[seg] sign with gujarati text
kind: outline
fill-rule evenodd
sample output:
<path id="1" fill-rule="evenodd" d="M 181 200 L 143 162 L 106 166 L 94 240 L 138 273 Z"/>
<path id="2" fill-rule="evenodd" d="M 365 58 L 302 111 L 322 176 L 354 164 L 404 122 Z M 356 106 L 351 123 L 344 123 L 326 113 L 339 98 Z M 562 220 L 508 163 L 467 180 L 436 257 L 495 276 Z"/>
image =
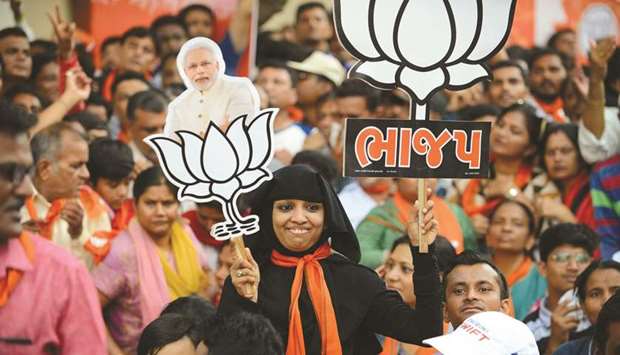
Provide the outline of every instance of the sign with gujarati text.
<path id="1" fill-rule="evenodd" d="M 489 178 L 489 145 L 490 123 L 482 122 L 464 122 L 449 121 L 362 119 L 347 119 L 346 126 L 344 172 L 346 176 L 428 178 Z"/>

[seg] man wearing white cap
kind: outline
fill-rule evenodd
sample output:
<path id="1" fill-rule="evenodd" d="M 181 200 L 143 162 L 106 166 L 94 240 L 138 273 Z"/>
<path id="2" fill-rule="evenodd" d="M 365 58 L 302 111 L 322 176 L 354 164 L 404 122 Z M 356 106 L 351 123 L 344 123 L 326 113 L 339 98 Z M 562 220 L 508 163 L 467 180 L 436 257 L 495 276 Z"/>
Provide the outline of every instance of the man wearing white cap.
<path id="1" fill-rule="evenodd" d="M 319 51 L 315 51 L 301 62 L 295 62 L 291 61 L 287 62 L 287 66 L 298 72 L 298 82 L 296 87 L 298 98 L 298 107 L 304 111 L 304 119 L 312 126 L 316 126 L 315 122 L 318 116 L 318 102 L 320 98 L 335 90 L 344 81 L 346 73 L 344 68 L 340 62 L 334 57 L 328 54 Z"/>
<path id="2" fill-rule="evenodd" d="M 187 89 L 170 104 L 164 130 L 165 134 L 176 139 L 175 131 L 184 130 L 193 132 L 201 136 L 205 134 L 208 125 L 211 120 L 221 127 L 226 125 L 238 116 L 247 114 L 252 118 L 259 109 L 259 99 L 257 91 L 249 79 L 225 75 L 225 65 L 221 51 L 216 43 L 205 37 L 196 37 L 184 43 L 177 57 L 177 67 L 180 75 Z"/>
<path id="3" fill-rule="evenodd" d="M 455 331 L 449 334 L 424 340 L 424 343 L 432 346 L 444 355 L 539 355 L 539 353 L 534 336 L 525 324 L 501 312 L 482 312 L 474 315 L 465 320 Z"/>

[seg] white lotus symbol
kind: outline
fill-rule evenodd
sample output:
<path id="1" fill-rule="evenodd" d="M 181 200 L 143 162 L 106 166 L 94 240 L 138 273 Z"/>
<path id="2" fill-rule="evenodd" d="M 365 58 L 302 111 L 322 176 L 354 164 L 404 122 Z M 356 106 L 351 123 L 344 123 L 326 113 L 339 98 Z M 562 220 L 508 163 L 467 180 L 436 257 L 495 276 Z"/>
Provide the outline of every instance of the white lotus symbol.
<path id="1" fill-rule="evenodd" d="M 247 115 L 237 117 L 230 125 L 225 135 L 215 123 L 209 123 L 204 139 L 194 133 L 186 131 L 175 132 L 180 139 L 180 143 L 162 134 L 149 136 L 145 140 L 157 154 L 163 170 L 168 180 L 179 188 L 178 200 L 190 200 L 196 202 L 205 202 L 216 200 L 222 204 L 224 215 L 226 220 L 213 226 L 211 232 L 214 237 L 221 240 L 240 233 L 251 234 L 258 231 L 258 217 L 254 215 L 247 217 L 242 217 L 237 208 L 236 200 L 240 193 L 255 189 L 262 182 L 272 178 L 272 174 L 266 167 L 272 157 L 273 120 L 277 113 L 278 109 L 267 109 L 260 112 L 257 117 L 249 122 Z"/>
<path id="2" fill-rule="evenodd" d="M 444 87 L 452 89 L 462 89 L 490 75 L 482 63 L 501 49 L 509 34 L 517 0 L 344 0 L 335 0 L 335 17 L 337 33 L 343 46 L 360 61 L 351 70 L 348 76 L 362 78 L 377 87 L 387 89 L 398 87 L 404 89 L 418 105 L 423 105 L 433 93 Z"/>

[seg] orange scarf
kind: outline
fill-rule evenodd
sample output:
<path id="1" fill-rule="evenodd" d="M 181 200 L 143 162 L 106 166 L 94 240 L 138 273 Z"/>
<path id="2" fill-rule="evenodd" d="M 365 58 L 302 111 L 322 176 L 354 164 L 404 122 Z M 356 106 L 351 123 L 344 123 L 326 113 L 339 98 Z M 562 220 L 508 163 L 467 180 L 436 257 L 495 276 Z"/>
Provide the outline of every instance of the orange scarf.
<path id="1" fill-rule="evenodd" d="M 8 269 L 7 272 L 6 277 L 0 281 L 0 307 L 4 306 L 7 302 L 12 292 L 16 287 L 23 275 L 23 271 L 19 270 L 12 269 Z M 19 238 L 21 245 L 23 248 L 27 257 L 31 263 L 34 262 L 35 253 L 34 252 L 34 246 L 31 239 L 29 234 L 24 231 Z"/>
<path id="2" fill-rule="evenodd" d="M 61 199 L 55 200 L 51 205 L 44 219 L 39 219 L 37 211 L 34 202 L 33 197 L 28 197 L 25 204 L 31 220 L 35 223 L 38 228 L 38 234 L 49 240 L 52 240 L 52 228 L 55 222 L 60 218 L 60 214 L 63 209 L 65 204 L 65 200 Z"/>
<path id="3" fill-rule="evenodd" d="M 473 179 L 475 180 L 470 180 L 462 194 L 462 203 L 463 209 L 468 216 L 473 216 L 478 214 L 487 215 L 504 199 L 502 198 L 495 198 L 480 205 L 476 204 L 475 199 L 476 195 L 478 195 L 480 191 L 481 179 Z M 514 183 L 519 189 L 523 189 L 531 179 L 532 175 L 532 167 L 529 165 L 521 165 L 514 179 Z"/>
<path id="4" fill-rule="evenodd" d="M 60 217 L 60 215 L 66 203 L 66 199 L 58 199 L 52 202 L 45 219 L 39 219 L 33 198 L 29 197 L 26 201 L 26 207 L 30 217 L 36 224 L 39 230 L 39 234 L 49 240 L 53 240 L 52 231 L 54 224 Z M 99 218 L 103 213 L 107 213 L 104 207 L 104 203 L 99 195 L 87 185 L 80 186 L 79 199 L 85 211 L 86 216 L 92 219 Z M 106 231 L 97 231 L 94 236 L 105 240 L 92 241 L 90 237 L 84 245 L 84 248 L 92 254 L 97 263 L 109 252 L 110 246 L 106 240 L 110 238 L 110 232 Z"/>
<path id="5" fill-rule="evenodd" d="M 94 235 L 97 239 L 95 243 L 92 238 L 85 243 L 84 248 L 92 254 L 94 259 L 95 265 L 99 264 L 107 255 L 111 248 L 111 242 L 117 235 L 128 227 L 129 223 L 135 214 L 133 200 L 131 199 L 126 199 L 119 209 L 115 211 L 114 216 L 111 221 L 112 230 L 108 231 L 96 231 Z"/>
<path id="6" fill-rule="evenodd" d="M 434 195 L 430 198 L 434 201 L 433 213 L 439 222 L 440 220 L 438 234 L 447 238 L 452 244 L 457 246 L 457 253 L 463 251 L 464 242 L 464 238 L 462 230 L 458 220 L 446 202 Z M 398 216 L 400 221 L 406 229 L 410 216 L 413 210 L 413 204 L 407 200 L 398 192 L 396 192 L 393 198 L 394 203 L 398 211 Z"/>
<path id="7" fill-rule="evenodd" d="M 559 97 L 551 103 L 546 103 L 540 100 L 537 100 L 538 105 L 542 108 L 543 111 L 552 117 L 555 122 L 560 123 L 568 123 L 568 119 L 563 111 L 564 103 L 561 97 Z"/>
<path id="8" fill-rule="evenodd" d="M 527 256 L 520 265 L 513 272 L 508 275 L 505 275 L 508 286 L 511 287 L 523 278 L 527 276 L 532 266 L 532 260 Z"/>
<path id="9" fill-rule="evenodd" d="M 329 291 L 327 287 L 322 269 L 318 261 L 326 258 L 332 253 L 329 244 L 325 243 L 313 253 L 300 258 L 282 255 L 276 251 L 272 251 L 271 260 L 274 265 L 285 267 L 296 267 L 294 280 L 291 289 L 291 299 L 289 309 L 289 334 L 286 355 L 305 355 L 305 344 L 303 334 L 302 322 L 298 304 L 304 276 L 309 295 L 313 305 L 320 331 L 322 354 L 341 355 L 342 351 L 338 332 L 336 319 Z"/>
<path id="10" fill-rule="evenodd" d="M 391 186 L 390 182 L 385 180 L 380 180 L 380 181 L 373 184 L 369 186 L 362 187 L 363 191 L 370 195 L 382 194 L 383 193 L 388 192 Z"/>
<path id="11" fill-rule="evenodd" d="M 39 234 L 50 240 L 52 239 L 51 230 L 54 224 L 58 219 L 66 203 L 66 199 L 58 199 L 52 202 L 44 219 L 39 218 L 34 202 L 33 198 L 29 197 L 26 201 L 26 207 L 30 217 L 37 225 L 39 228 Z M 79 199 L 88 217 L 93 219 L 97 218 L 102 214 L 106 212 L 103 206 L 101 198 L 96 192 L 86 185 L 80 186 Z"/>
<path id="12" fill-rule="evenodd" d="M 134 207 L 134 203 L 132 199 L 128 199 L 124 201 L 119 209 L 115 211 L 113 219 L 111 221 L 112 230 L 117 234 L 127 228 L 129 224 L 135 213 Z"/>
<path id="13" fill-rule="evenodd" d="M 399 347 L 399 343 L 398 341 L 394 339 L 386 336 L 383 345 L 383 349 L 380 355 L 397 355 L 398 353 Z"/>

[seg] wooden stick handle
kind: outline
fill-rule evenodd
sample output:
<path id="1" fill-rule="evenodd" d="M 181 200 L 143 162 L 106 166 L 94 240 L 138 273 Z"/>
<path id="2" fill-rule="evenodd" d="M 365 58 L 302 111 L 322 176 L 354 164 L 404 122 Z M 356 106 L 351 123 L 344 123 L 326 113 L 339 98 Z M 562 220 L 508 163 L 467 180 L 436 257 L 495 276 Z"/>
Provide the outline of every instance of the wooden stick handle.
<path id="1" fill-rule="evenodd" d="M 238 235 L 231 237 L 230 242 L 232 249 L 234 257 L 239 260 L 245 260 L 246 256 L 245 247 L 242 235 Z M 248 294 L 252 292 L 252 287 L 250 284 L 246 284 L 244 287 L 245 294 Z"/>
<path id="2" fill-rule="evenodd" d="M 428 253 L 428 244 L 426 236 L 423 230 L 423 224 L 424 216 L 423 212 L 422 212 L 426 205 L 427 201 L 425 182 L 425 179 L 418 178 L 418 202 L 419 200 L 418 209 L 418 233 L 419 247 L 420 253 Z"/>

